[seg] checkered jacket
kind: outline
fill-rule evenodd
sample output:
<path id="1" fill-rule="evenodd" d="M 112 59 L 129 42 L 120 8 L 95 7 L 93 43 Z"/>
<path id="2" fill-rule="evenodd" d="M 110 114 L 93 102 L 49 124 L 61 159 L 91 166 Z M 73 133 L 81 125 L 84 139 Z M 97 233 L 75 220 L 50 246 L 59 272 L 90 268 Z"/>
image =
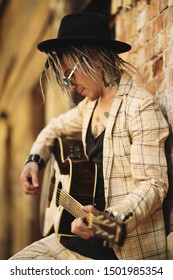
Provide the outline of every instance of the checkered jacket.
<path id="1" fill-rule="evenodd" d="M 168 125 L 160 110 L 159 106 L 155 101 L 154 97 L 140 86 L 134 83 L 131 77 L 127 73 L 123 73 L 117 93 L 112 105 L 106 127 L 103 148 L 103 167 L 106 207 L 110 209 L 113 213 L 117 211 L 119 216 L 132 213 L 132 215 L 127 221 L 127 237 L 123 246 L 119 248 L 114 247 L 115 253 L 119 259 L 129 260 L 140 259 L 146 260 L 155 259 L 166 259 L 166 239 L 164 222 L 162 208 L 162 202 L 166 195 L 168 187 L 167 176 L 167 168 L 164 144 L 169 132 Z M 31 150 L 31 153 L 38 153 L 47 162 L 50 156 L 52 145 L 55 137 L 74 136 L 82 132 L 82 140 L 85 148 L 85 141 L 88 125 L 94 109 L 95 101 L 90 101 L 86 98 L 76 107 L 54 119 L 44 128 L 37 138 Z"/>

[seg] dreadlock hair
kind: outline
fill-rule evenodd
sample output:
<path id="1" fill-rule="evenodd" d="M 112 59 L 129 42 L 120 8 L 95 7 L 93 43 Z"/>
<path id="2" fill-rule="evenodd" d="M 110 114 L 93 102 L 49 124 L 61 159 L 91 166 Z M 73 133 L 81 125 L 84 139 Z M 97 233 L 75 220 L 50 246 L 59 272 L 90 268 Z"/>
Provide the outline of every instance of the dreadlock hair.
<path id="1" fill-rule="evenodd" d="M 61 48 L 57 50 L 52 50 L 48 53 L 48 57 L 45 68 L 42 74 L 45 74 L 49 82 L 53 81 L 53 76 L 55 76 L 57 82 L 61 88 L 63 92 L 67 93 L 69 96 L 69 93 L 65 87 L 63 80 L 63 72 L 61 64 L 61 59 L 64 54 L 69 64 L 69 66 L 73 68 L 75 64 L 78 64 L 78 71 L 80 71 L 92 80 L 97 82 L 98 78 L 95 70 L 96 66 L 101 66 L 102 70 L 102 80 L 104 83 L 105 87 L 117 85 L 119 84 L 120 80 L 123 70 L 133 68 L 136 70 L 133 66 L 119 57 L 113 49 L 110 49 L 103 46 L 87 45 L 83 45 L 71 46 Z M 108 81 L 105 81 L 105 77 L 107 77 Z M 48 74 L 48 68 L 50 72 L 48 76 Z"/>

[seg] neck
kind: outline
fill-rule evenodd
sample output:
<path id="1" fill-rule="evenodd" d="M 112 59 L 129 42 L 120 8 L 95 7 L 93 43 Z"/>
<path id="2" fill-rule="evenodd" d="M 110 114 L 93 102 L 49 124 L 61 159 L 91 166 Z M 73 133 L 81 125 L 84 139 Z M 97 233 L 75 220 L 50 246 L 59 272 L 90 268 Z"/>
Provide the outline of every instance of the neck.
<path id="1" fill-rule="evenodd" d="M 104 101 L 108 101 L 114 99 L 116 95 L 118 87 L 119 86 L 115 85 L 112 87 L 104 88 L 101 95 L 100 96 L 100 100 Z"/>

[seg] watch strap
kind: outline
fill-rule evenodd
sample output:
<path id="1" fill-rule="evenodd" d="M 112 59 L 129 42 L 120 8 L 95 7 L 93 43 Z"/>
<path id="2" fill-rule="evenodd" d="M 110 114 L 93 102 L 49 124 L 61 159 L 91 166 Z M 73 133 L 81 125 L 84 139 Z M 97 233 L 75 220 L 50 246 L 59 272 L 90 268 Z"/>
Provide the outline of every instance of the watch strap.
<path id="1" fill-rule="evenodd" d="M 39 167 L 39 169 L 43 169 L 45 166 L 44 160 L 41 158 L 39 154 L 30 154 L 27 158 L 25 162 L 25 165 L 30 162 L 35 162 Z"/>

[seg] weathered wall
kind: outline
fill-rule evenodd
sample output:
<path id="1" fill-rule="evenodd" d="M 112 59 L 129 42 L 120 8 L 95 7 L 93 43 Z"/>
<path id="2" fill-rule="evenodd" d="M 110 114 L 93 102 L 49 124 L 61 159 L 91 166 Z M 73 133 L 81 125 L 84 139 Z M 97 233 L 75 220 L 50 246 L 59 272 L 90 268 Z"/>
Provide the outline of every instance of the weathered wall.
<path id="1" fill-rule="evenodd" d="M 166 91 L 173 92 L 173 0 L 152 0 L 130 1 L 123 1 L 125 2 L 134 3 L 133 6 L 127 7 L 124 3 L 124 8 L 117 13 L 116 20 L 116 38 L 122 40 L 129 42 L 132 46 L 132 50 L 128 53 L 123 55 L 123 58 L 127 60 L 138 69 L 147 89 L 153 94 L 158 96 L 162 95 Z"/>
<path id="2" fill-rule="evenodd" d="M 152 93 L 160 103 L 164 114 L 168 121 L 170 126 L 170 135 L 167 140 L 166 145 L 166 153 L 168 161 L 169 189 L 169 193 L 166 202 L 166 221 L 169 231 L 173 231 L 173 152 L 173 75 L 173 0 L 154 0 L 146 1 L 148 0 L 134 1 L 130 0 L 124 1 L 116 1 L 112 0 L 112 12 L 116 14 L 116 38 L 127 42 L 132 45 L 132 50 L 128 53 L 121 56 L 138 69 L 144 85 L 146 89 Z"/>

